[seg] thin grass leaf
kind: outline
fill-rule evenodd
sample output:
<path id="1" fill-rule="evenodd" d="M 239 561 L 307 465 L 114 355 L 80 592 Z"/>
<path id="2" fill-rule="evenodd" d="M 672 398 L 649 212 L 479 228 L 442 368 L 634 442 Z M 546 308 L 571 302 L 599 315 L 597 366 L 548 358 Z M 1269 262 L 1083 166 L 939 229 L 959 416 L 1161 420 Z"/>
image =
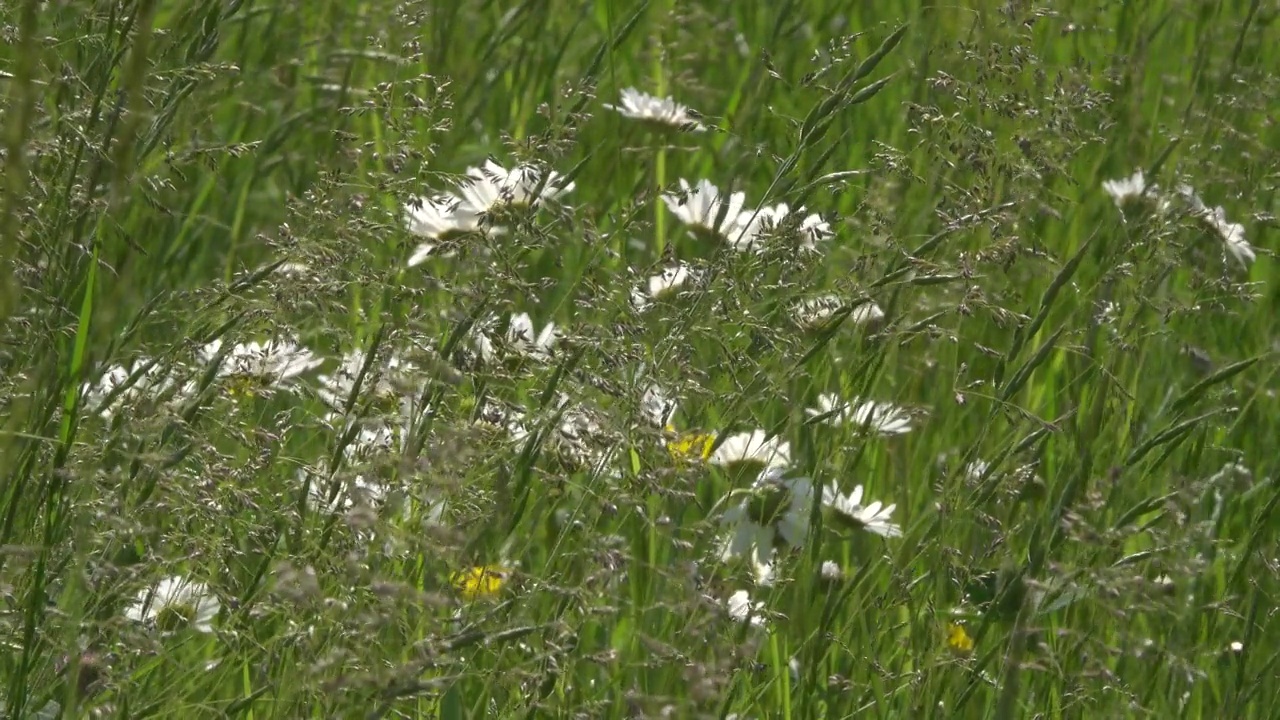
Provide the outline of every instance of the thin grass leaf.
<path id="1" fill-rule="evenodd" d="M 1175 400 L 1170 407 L 1170 413 L 1177 415 L 1201 398 L 1212 387 L 1227 381 L 1256 364 L 1264 356 L 1259 356 L 1234 363 L 1215 372 L 1194 385 Z"/>
<path id="2" fill-rule="evenodd" d="M 1040 346 L 1032 357 L 1018 369 L 1006 384 L 1002 387 L 998 397 L 1001 403 L 1007 402 L 1014 394 L 1018 392 L 1027 381 L 1032 373 L 1047 359 L 1049 355 L 1056 347 L 1058 341 L 1068 328 L 1062 327 L 1056 331 Z"/>
<path id="3" fill-rule="evenodd" d="M 1163 445 L 1179 440 L 1209 418 L 1222 414 L 1224 410 L 1219 409 L 1205 413 L 1169 426 L 1140 444 L 1131 451 L 1125 460 L 1124 464 L 1126 468 L 1132 467 L 1151 451 Z"/>

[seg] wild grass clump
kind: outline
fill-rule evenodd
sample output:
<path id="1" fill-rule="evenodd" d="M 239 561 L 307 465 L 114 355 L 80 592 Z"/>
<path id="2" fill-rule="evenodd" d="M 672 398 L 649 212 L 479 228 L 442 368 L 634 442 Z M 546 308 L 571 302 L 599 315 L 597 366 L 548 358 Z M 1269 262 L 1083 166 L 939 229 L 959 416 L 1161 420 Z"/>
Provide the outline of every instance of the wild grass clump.
<path id="1" fill-rule="evenodd" d="M 0 695 L 7 717 L 939 717 L 944 716 L 1265 717 L 1275 701 L 1276 473 L 1276 295 L 1270 248 L 1277 197 L 1273 12 L 1167 0 L 1139 7 L 964 10 L 905 3 L 719 3 L 471 4 L 37 3 L 0 10 L 4 129 L 0 289 L 0 453 Z"/>

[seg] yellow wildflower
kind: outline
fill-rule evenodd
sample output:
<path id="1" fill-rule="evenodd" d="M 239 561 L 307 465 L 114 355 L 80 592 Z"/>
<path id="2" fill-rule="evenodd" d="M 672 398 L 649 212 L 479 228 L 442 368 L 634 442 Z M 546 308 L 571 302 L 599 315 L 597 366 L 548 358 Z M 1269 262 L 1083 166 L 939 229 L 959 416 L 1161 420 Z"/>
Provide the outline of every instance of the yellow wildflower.
<path id="1" fill-rule="evenodd" d="M 487 599 L 497 596 L 510 576 L 510 571 L 500 566 L 491 565 L 473 567 L 463 571 L 455 572 L 451 577 L 452 584 L 466 600 Z"/>
<path id="2" fill-rule="evenodd" d="M 956 623 L 947 623 L 947 638 L 946 643 L 949 649 L 958 656 L 967 656 L 971 654 L 975 645 L 973 638 L 968 634 L 963 625 Z"/>
<path id="3" fill-rule="evenodd" d="M 674 436 L 666 442 L 666 446 L 673 460 L 680 462 L 687 462 L 697 460 L 705 461 L 711 457 L 716 438 L 713 433 L 705 433 L 694 431 L 679 433 L 672 426 L 668 425 L 665 429 Z"/>

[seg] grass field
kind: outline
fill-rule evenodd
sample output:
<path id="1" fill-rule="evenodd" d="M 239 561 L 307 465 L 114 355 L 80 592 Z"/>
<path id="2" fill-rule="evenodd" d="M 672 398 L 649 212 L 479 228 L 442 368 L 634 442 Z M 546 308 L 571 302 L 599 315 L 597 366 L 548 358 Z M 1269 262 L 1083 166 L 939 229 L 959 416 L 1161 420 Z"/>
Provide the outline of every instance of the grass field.
<path id="1" fill-rule="evenodd" d="M 3 198 L 0 222 L 0 697 L 4 717 L 224 718 L 1272 718 L 1280 704 L 1280 484 L 1277 473 L 1280 278 L 1272 258 L 1280 177 L 1280 8 L 1272 0 L 967 3 L 661 0 L 567 2 L 20 0 L 0 6 Z"/>

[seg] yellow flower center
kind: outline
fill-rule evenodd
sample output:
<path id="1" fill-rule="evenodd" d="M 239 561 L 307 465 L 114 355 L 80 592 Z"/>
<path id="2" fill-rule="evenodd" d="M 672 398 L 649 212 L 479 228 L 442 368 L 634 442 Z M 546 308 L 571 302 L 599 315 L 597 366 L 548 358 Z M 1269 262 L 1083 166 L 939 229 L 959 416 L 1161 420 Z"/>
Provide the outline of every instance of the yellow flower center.
<path id="1" fill-rule="evenodd" d="M 252 374 L 238 373 L 229 377 L 225 382 L 225 387 L 230 396 L 237 398 L 247 398 L 260 397 L 268 394 L 273 383 L 270 377 Z"/>
<path id="2" fill-rule="evenodd" d="M 783 516 L 791 503 L 791 491 L 780 483 L 770 483 L 765 486 L 757 489 L 753 492 L 747 506 L 747 514 L 749 518 L 758 524 L 768 526 L 776 524 Z"/>
<path id="3" fill-rule="evenodd" d="M 159 609 L 156 615 L 156 626 L 166 631 L 176 631 L 190 625 L 197 617 L 195 608 L 186 604 L 170 603 Z"/>

